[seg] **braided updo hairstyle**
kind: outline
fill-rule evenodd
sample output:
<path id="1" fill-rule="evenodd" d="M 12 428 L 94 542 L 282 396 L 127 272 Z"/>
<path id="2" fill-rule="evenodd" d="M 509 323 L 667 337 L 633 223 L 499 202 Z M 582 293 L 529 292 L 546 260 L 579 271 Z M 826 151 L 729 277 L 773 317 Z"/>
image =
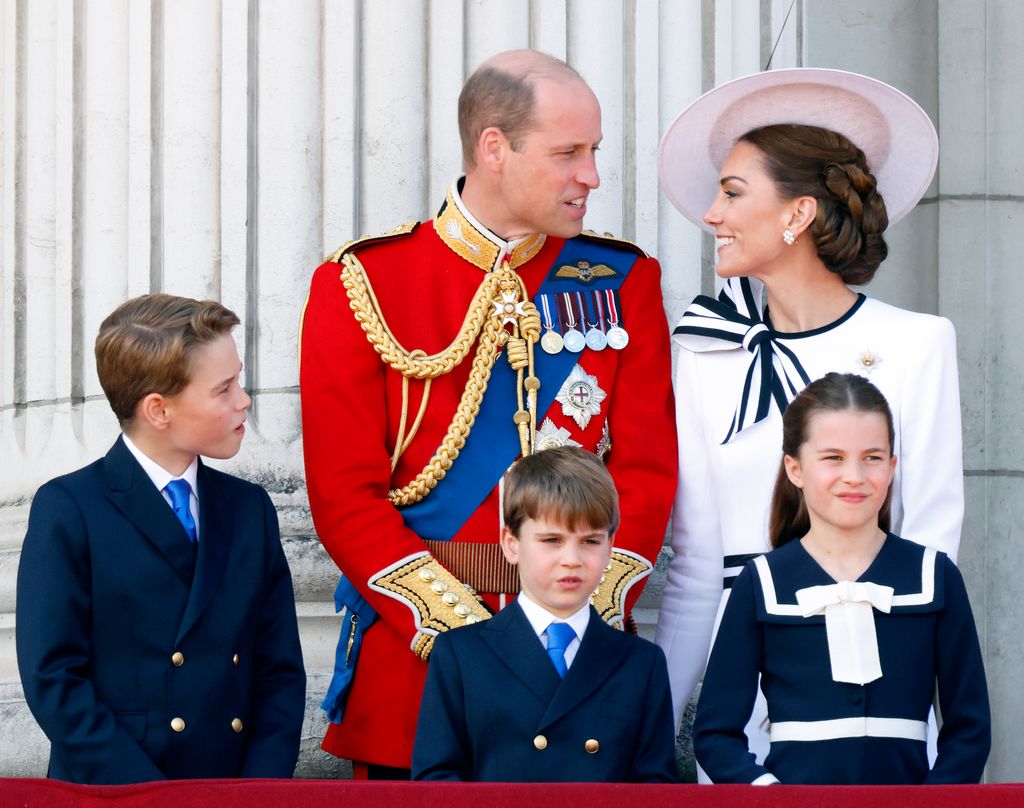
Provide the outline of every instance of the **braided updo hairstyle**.
<path id="1" fill-rule="evenodd" d="M 791 199 L 801 196 L 812 196 L 818 201 L 817 216 L 809 228 L 819 257 L 830 271 L 838 274 L 846 284 L 867 284 L 889 252 L 882 234 L 888 225 L 886 208 L 862 151 L 843 135 L 827 129 L 805 125 L 777 124 L 754 129 L 738 139 L 756 146 L 762 153 L 766 170 L 775 183 L 781 197 Z"/>

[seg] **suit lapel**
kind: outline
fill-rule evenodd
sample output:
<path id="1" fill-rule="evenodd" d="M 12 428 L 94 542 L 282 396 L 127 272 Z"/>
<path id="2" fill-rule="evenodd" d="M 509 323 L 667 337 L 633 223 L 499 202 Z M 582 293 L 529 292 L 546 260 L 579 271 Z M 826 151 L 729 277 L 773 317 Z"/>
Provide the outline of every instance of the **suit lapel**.
<path id="1" fill-rule="evenodd" d="M 572 664 L 550 702 L 538 728 L 539 730 L 556 722 L 589 697 L 618 667 L 620 662 L 627 652 L 629 645 L 617 631 L 603 622 L 595 610 L 591 607 L 590 621 Z"/>
<path id="2" fill-rule="evenodd" d="M 184 636 L 196 622 L 221 584 L 233 534 L 233 522 L 231 509 L 219 493 L 215 477 L 200 461 L 197 478 L 200 521 L 198 556 L 192 588 L 179 631 L 178 641 Z"/>
<path id="3" fill-rule="evenodd" d="M 482 635 L 493 651 L 513 674 L 544 703 L 550 702 L 561 682 L 555 669 L 528 620 L 517 602 L 513 602 L 488 621 Z"/>
<path id="4" fill-rule="evenodd" d="M 106 495 L 109 500 L 154 546 L 171 565 L 186 584 L 191 584 L 194 564 L 194 550 L 184 529 L 163 497 L 135 459 L 120 437 L 103 460 L 108 484 Z"/>

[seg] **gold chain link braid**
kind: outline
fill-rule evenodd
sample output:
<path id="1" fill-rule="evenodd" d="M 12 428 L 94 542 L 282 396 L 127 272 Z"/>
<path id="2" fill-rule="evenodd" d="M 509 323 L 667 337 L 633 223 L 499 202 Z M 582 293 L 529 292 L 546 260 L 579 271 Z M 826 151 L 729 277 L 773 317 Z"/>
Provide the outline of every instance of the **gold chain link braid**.
<path id="1" fill-rule="evenodd" d="M 407 351 L 397 340 L 386 323 L 364 268 L 355 256 L 348 252 L 342 259 L 343 269 L 341 276 L 353 313 L 371 344 L 387 365 L 404 376 L 429 380 L 448 373 L 462 362 L 479 336 L 479 341 L 468 380 L 455 413 L 444 438 L 431 459 L 414 479 L 401 488 L 390 490 L 387 498 L 398 507 L 414 504 L 425 498 L 450 469 L 469 436 L 486 390 L 496 355 L 509 338 L 501 316 L 493 316 L 495 302 L 501 302 L 500 289 L 515 288 L 521 300 L 529 300 L 522 279 L 505 262 L 499 270 L 487 274 L 475 294 L 458 335 L 449 346 L 439 353 L 427 356 L 422 350 Z M 526 335 L 530 343 L 529 357 L 532 361 L 532 344 L 539 337 L 540 323 L 534 306 L 527 302 Z"/>

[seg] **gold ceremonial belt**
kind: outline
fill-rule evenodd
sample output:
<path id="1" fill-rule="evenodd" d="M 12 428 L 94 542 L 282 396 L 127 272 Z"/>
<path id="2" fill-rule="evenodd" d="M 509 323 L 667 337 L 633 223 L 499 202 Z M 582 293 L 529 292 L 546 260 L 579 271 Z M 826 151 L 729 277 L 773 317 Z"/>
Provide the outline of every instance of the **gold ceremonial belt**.
<path id="1" fill-rule="evenodd" d="M 429 552 L 460 581 L 481 593 L 518 594 L 520 587 L 518 568 L 506 560 L 498 543 L 475 543 L 469 542 L 424 540 Z"/>

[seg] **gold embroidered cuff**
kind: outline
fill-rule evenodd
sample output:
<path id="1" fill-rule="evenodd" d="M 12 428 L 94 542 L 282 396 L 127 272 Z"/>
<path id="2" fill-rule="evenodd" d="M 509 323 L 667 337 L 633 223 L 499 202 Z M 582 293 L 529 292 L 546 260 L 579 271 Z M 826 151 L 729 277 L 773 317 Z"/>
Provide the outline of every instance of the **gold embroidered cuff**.
<path id="1" fill-rule="evenodd" d="M 369 580 L 369 586 L 377 591 L 406 603 L 412 611 L 417 632 L 412 641 L 412 650 L 425 661 L 429 655 L 434 637 L 441 632 L 489 618 L 491 614 L 485 606 L 475 597 L 475 593 L 461 582 L 427 553 L 423 552 L 406 558 L 379 573 Z"/>
<path id="2" fill-rule="evenodd" d="M 632 586 L 650 574 L 653 568 L 651 563 L 638 554 L 625 550 L 615 549 L 612 553 L 609 567 L 602 577 L 600 585 L 591 598 L 591 603 L 605 622 L 620 629 L 624 627 L 623 623 L 627 593 Z"/>

